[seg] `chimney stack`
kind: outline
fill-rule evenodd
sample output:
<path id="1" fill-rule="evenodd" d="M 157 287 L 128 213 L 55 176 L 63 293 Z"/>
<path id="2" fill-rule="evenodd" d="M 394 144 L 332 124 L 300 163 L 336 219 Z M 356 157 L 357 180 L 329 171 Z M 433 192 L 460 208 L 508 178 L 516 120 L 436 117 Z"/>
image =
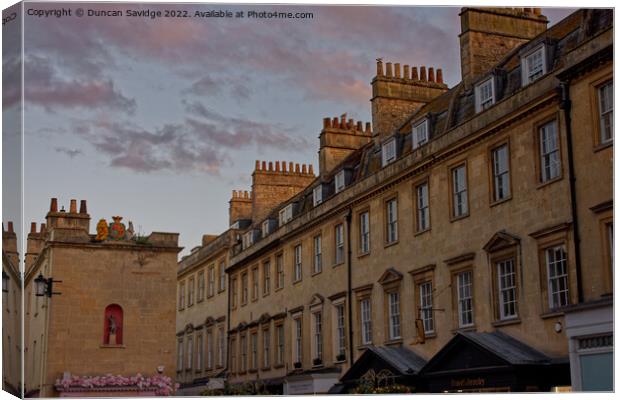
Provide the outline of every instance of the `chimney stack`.
<path id="1" fill-rule="evenodd" d="M 70 213 L 77 213 L 77 203 L 76 199 L 71 199 L 70 202 Z"/>
<path id="2" fill-rule="evenodd" d="M 58 205 L 57 198 L 53 198 L 51 199 L 50 210 L 48 211 L 53 212 L 58 212 Z"/>
<path id="3" fill-rule="evenodd" d="M 86 200 L 81 200 L 80 203 L 80 208 L 79 213 L 82 214 L 87 214 L 87 204 Z"/>

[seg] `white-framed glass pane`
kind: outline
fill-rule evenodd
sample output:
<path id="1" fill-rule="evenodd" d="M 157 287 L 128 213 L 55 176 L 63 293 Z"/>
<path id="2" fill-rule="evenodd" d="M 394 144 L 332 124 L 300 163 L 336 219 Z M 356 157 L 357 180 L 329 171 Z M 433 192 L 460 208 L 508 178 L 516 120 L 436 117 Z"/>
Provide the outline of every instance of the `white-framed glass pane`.
<path id="1" fill-rule="evenodd" d="M 397 212 L 397 199 L 393 199 L 388 201 L 386 205 L 387 209 L 386 208 L 387 218 L 387 242 L 390 243 L 395 242 L 398 238 L 397 221 L 398 217 Z"/>
<path id="2" fill-rule="evenodd" d="M 417 217 L 417 230 L 422 231 L 426 230 L 430 227 L 429 198 L 428 187 L 428 183 L 424 183 L 417 186 L 416 189 L 416 195 Z"/>
<path id="3" fill-rule="evenodd" d="M 413 150 L 420 146 L 428 142 L 429 138 L 428 131 L 428 120 L 423 120 L 423 121 L 414 126 L 412 134 L 412 140 L 413 146 L 412 144 Z"/>
<path id="4" fill-rule="evenodd" d="M 526 57 L 525 65 L 526 71 L 526 84 L 534 81 L 540 77 L 545 73 L 544 61 L 544 57 L 543 53 L 544 49 L 542 46 L 541 48 L 535 51 Z"/>
<path id="5" fill-rule="evenodd" d="M 322 249 L 321 236 L 320 235 L 314 237 L 314 273 L 318 273 L 322 271 Z"/>
<path id="6" fill-rule="evenodd" d="M 563 246 L 557 246 L 545 250 L 548 278 L 548 286 L 549 306 L 552 310 L 569 304 L 568 274 L 566 260 L 566 254 Z"/>
<path id="7" fill-rule="evenodd" d="M 302 276 L 302 249 L 301 245 L 297 245 L 294 250 L 295 258 L 294 278 L 296 282 L 297 281 L 301 280 Z"/>
<path id="8" fill-rule="evenodd" d="M 613 140 L 613 81 L 609 81 L 598 88 L 599 104 L 600 128 L 600 142 L 604 144 Z"/>
<path id="9" fill-rule="evenodd" d="M 498 283 L 498 295 L 500 319 L 507 319 L 517 317 L 516 279 L 516 275 L 513 258 L 496 263 Z"/>
<path id="10" fill-rule="evenodd" d="M 337 344 L 338 350 L 337 355 L 344 355 L 345 353 L 345 312 L 343 303 L 336 306 L 337 331 Z"/>
<path id="11" fill-rule="evenodd" d="M 344 262 L 344 237 L 343 224 L 338 224 L 335 229 L 335 264 L 339 264 Z"/>
<path id="12" fill-rule="evenodd" d="M 457 294 L 458 298 L 459 326 L 462 327 L 473 325 L 473 313 L 472 290 L 472 272 L 470 271 L 460 272 L 457 276 L 458 290 Z"/>
<path id="13" fill-rule="evenodd" d="M 345 188 L 345 171 L 341 171 L 336 174 L 335 179 L 335 192 L 337 193 L 341 191 Z"/>
<path id="14" fill-rule="evenodd" d="M 424 333 L 430 333 L 434 332 L 434 326 L 432 293 L 432 282 L 426 282 L 419 285 L 421 318 L 423 322 L 424 328 Z"/>
<path id="15" fill-rule="evenodd" d="M 322 203 L 322 186 L 320 185 L 313 189 L 313 205 L 316 206 Z"/>
<path id="16" fill-rule="evenodd" d="M 319 312 L 313 314 L 314 318 L 314 347 L 315 355 L 314 353 L 316 359 L 322 359 L 322 314 Z"/>
<path id="17" fill-rule="evenodd" d="M 494 94 L 494 82 L 493 78 L 489 78 L 477 86 L 475 91 L 476 97 L 476 104 L 477 112 L 483 111 L 493 105 L 495 101 Z"/>
<path id="18" fill-rule="evenodd" d="M 266 330 L 263 330 L 263 367 L 267 368 L 270 364 L 270 342 L 271 344 L 270 332 L 267 328 Z"/>
<path id="19" fill-rule="evenodd" d="M 545 182 L 558 177 L 560 174 L 560 163 L 559 142 L 557 132 L 557 126 L 556 121 L 552 121 L 539 128 L 540 151 L 541 181 Z"/>
<path id="20" fill-rule="evenodd" d="M 457 167 L 452 170 L 453 198 L 453 216 L 456 217 L 466 215 L 468 211 L 467 186 L 466 179 L 466 170 L 464 165 L 460 165 L 462 166 Z"/>
<path id="21" fill-rule="evenodd" d="M 369 212 L 364 212 L 360 214 L 360 250 L 362 253 L 366 253 L 370 251 L 369 242 L 370 237 L 369 234 Z"/>
<path id="22" fill-rule="evenodd" d="M 389 327 L 389 335 L 390 339 L 395 339 L 400 338 L 401 334 L 400 327 L 400 309 L 399 292 L 393 292 L 388 294 L 388 299 Z"/>
<path id="23" fill-rule="evenodd" d="M 371 310 L 371 306 L 370 299 L 363 299 L 360 303 L 360 309 L 362 329 L 361 328 L 362 336 L 362 344 L 370 344 L 372 341 L 372 329 Z"/>
<path id="24" fill-rule="evenodd" d="M 493 157 L 494 196 L 495 202 L 506 198 L 510 196 L 509 156 L 508 145 L 504 144 L 494 149 L 492 153 Z"/>
<path id="25" fill-rule="evenodd" d="M 392 138 L 384 143 L 382 146 L 382 166 L 384 166 L 390 163 L 396 159 L 396 142 L 394 138 Z"/>

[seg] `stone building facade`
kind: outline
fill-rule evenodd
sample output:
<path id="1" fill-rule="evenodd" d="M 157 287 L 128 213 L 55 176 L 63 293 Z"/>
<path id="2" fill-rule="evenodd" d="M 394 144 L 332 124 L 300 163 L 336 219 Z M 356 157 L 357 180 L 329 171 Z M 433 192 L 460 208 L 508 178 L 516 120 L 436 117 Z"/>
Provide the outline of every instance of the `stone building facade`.
<path id="1" fill-rule="evenodd" d="M 21 286 L 22 282 L 19 267 L 19 256 L 16 233 L 14 232 L 13 221 L 8 221 L 6 231 L 3 223 L 2 240 L 2 333 L 3 352 L 2 368 L 3 374 L 2 389 L 20 398 L 22 388 L 21 365 L 21 334 L 22 314 L 21 301 L 22 291 Z"/>
<path id="2" fill-rule="evenodd" d="M 24 369 L 26 396 L 129 396 L 163 394 L 153 384 L 139 389 L 137 374 L 162 382 L 172 383 L 175 369 L 175 278 L 178 248 L 178 234 L 154 232 L 147 236 L 134 234 L 131 223 L 126 227 L 119 217 L 113 217 L 114 221 L 98 220 L 96 234 L 90 234 L 90 216 L 87 211 L 85 199 L 81 201 L 79 211 L 76 200 L 71 200 L 69 210 L 58 209 L 58 202 L 54 197 L 44 223 L 39 230 L 34 222 L 28 238 L 25 265 L 24 303 L 25 307 Z M 80 380 L 85 376 L 94 376 L 107 381 L 106 386 L 87 389 L 81 387 Z M 45 279 L 45 293 L 38 292 L 38 284 Z"/>
<path id="3" fill-rule="evenodd" d="M 324 119 L 320 135 L 319 174 L 294 187 L 297 194 L 273 192 L 279 198 L 257 212 L 247 195 L 239 208 L 231 207 L 231 225 L 236 231 L 225 270 L 229 280 L 227 378 L 230 383 L 257 383 L 275 393 L 296 394 L 346 390 L 380 372 L 375 366 L 384 365 L 382 380 L 403 382 L 419 391 L 544 391 L 565 387 L 610 390 L 611 382 L 604 377 L 593 383 L 586 372 L 609 367 L 612 285 L 613 213 L 612 174 L 613 135 L 612 14 L 610 10 L 579 10 L 549 29 L 538 9 L 464 8 L 461 13 L 462 82 L 449 89 L 443 82 L 442 71 L 377 61 L 377 74 L 372 81 L 372 130 L 344 116 Z M 253 177 L 267 170 L 276 177 L 283 171 L 258 162 Z M 364 355 L 363 365 L 354 362 Z"/>

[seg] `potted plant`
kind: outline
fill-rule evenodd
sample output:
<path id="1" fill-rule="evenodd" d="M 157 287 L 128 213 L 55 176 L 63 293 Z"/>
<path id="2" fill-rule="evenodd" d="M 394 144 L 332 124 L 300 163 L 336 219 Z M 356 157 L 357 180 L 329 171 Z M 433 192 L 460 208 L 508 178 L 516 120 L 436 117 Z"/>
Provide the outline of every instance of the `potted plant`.
<path id="1" fill-rule="evenodd" d="M 302 363 L 298 361 L 294 363 L 294 368 L 297 369 L 301 369 L 302 365 Z"/>
<path id="2" fill-rule="evenodd" d="M 322 360 L 320 358 L 317 358 L 313 359 L 313 365 L 316 366 L 320 365 L 322 364 Z"/>
<path id="3" fill-rule="evenodd" d="M 346 358 L 344 353 L 341 353 L 337 355 L 336 360 L 339 362 L 345 361 Z"/>

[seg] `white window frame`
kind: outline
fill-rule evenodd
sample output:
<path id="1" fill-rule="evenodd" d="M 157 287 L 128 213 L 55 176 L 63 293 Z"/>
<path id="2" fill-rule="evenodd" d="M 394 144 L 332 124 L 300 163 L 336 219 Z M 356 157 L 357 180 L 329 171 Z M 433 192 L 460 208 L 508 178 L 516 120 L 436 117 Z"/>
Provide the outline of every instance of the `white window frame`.
<path id="1" fill-rule="evenodd" d="M 193 369 L 193 350 L 194 352 L 193 345 L 193 336 L 188 336 L 186 349 L 187 353 L 186 362 L 187 360 L 186 369 L 190 371 L 192 367 Z"/>
<path id="2" fill-rule="evenodd" d="M 392 198 L 386 202 L 386 218 L 387 222 L 386 231 L 386 240 L 387 244 L 395 243 L 398 239 L 398 205 L 397 198 Z"/>
<path id="3" fill-rule="evenodd" d="M 600 134 L 599 139 L 601 144 L 613 142 L 614 130 L 613 109 L 614 105 L 613 80 L 609 80 L 601 85 L 597 88 L 597 93 L 599 109 Z"/>
<path id="4" fill-rule="evenodd" d="M 495 104 L 495 98 L 494 77 L 492 76 L 475 86 L 475 99 L 476 113 L 483 111 Z M 486 97 L 482 96 L 486 95 Z"/>
<path id="5" fill-rule="evenodd" d="M 335 193 L 338 193 L 345 189 L 345 172 L 346 171 L 342 170 L 335 175 L 334 179 Z"/>
<path id="6" fill-rule="evenodd" d="M 238 371 L 236 363 L 237 359 L 236 356 L 236 352 L 237 348 L 236 347 L 237 343 L 235 337 L 231 337 L 230 340 L 230 367 L 232 372 L 236 372 Z"/>
<path id="7" fill-rule="evenodd" d="M 544 76 L 547 72 L 547 67 L 545 45 L 541 43 L 541 45 L 527 54 L 523 56 L 521 60 L 522 80 L 522 86 L 526 86 Z M 540 70 L 530 71 L 530 63 L 540 55 Z"/>
<path id="8" fill-rule="evenodd" d="M 322 185 L 317 185 L 313 190 L 313 206 L 315 206 L 315 207 L 322 203 Z"/>
<path id="9" fill-rule="evenodd" d="M 453 217 L 456 218 L 464 216 L 468 214 L 468 203 L 467 170 L 464 163 L 451 169 L 452 181 L 453 211 Z M 459 175 L 460 171 L 462 171 L 462 175 Z"/>
<path id="10" fill-rule="evenodd" d="M 202 334 L 197 335 L 197 346 L 196 365 L 196 369 L 201 371 L 204 367 L 203 363 L 204 345 L 204 339 Z"/>
<path id="11" fill-rule="evenodd" d="M 215 266 L 211 265 L 208 270 L 208 281 L 207 292 L 207 296 L 212 297 L 215 293 Z"/>
<path id="12" fill-rule="evenodd" d="M 514 258 L 511 258 L 500 261 L 496 263 L 498 286 L 499 315 L 500 320 L 513 319 L 517 317 L 517 282 Z"/>
<path id="13" fill-rule="evenodd" d="M 291 220 L 292 220 L 293 214 L 293 204 L 289 204 L 279 211 L 279 222 L 280 226 L 281 226 L 287 223 Z"/>
<path id="14" fill-rule="evenodd" d="M 205 271 L 203 270 L 197 274 L 198 284 L 198 301 L 200 301 L 204 300 L 205 296 Z"/>
<path id="15" fill-rule="evenodd" d="M 259 274 L 259 270 L 258 266 L 251 268 L 252 287 L 251 292 L 251 298 L 253 301 L 258 299 L 259 295 L 259 284 L 260 286 L 259 279 L 260 281 Z"/>
<path id="16" fill-rule="evenodd" d="M 360 251 L 363 255 L 370 252 L 370 230 L 369 211 L 365 211 L 360 214 Z"/>
<path id="17" fill-rule="evenodd" d="M 183 339 L 179 339 L 177 343 L 177 371 L 181 371 L 183 370 L 184 362 L 184 354 L 185 348 Z"/>
<path id="18" fill-rule="evenodd" d="M 335 266 L 344 262 L 344 228 L 343 224 L 338 224 L 335 228 Z"/>
<path id="19" fill-rule="evenodd" d="M 250 369 L 253 370 L 257 370 L 258 368 L 258 332 L 254 332 L 250 333 L 250 350 L 251 354 L 250 361 Z"/>
<path id="20" fill-rule="evenodd" d="M 263 336 L 263 368 L 269 368 L 270 364 L 270 345 L 271 343 L 270 330 L 268 327 L 262 330 Z"/>
<path id="21" fill-rule="evenodd" d="M 335 311 L 334 312 L 335 323 L 334 324 L 336 332 L 335 333 L 335 356 L 341 355 L 345 356 L 346 350 L 346 336 L 345 308 L 344 299 L 339 302 L 334 304 Z"/>
<path id="22" fill-rule="evenodd" d="M 271 273 L 270 269 L 271 267 L 270 260 L 267 260 L 263 262 L 263 295 L 268 295 L 270 292 L 270 287 L 271 283 L 270 279 L 271 277 Z"/>
<path id="23" fill-rule="evenodd" d="M 207 354 L 206 361 L 207 361 L 206 365 L 207 369 L 212 369 L 213 367 L 213 360 L 214 362 L 213 352 L 214 348 L 213 343 L 213 334 L 212 330 L 208 330 L 206 336 L 206 348 Z"/>
<path id="24" fill-rule="evenodd" d="M 382 168 L 389 164 L 396 160 L 396 138 L 391 138 L 383 143 L 381 148 L 382 162 Z"/>
<path id="25" fill-rule="evenodd" d="M 294 277 L 294 282 L 298 282 L 302 280 L 302 272 L 303 274 L 302 265 L 302 246 L 303 245 L 299 244 L 294 247 L 294 272 L 293 279 Z"/>
<path id="26" fill-rule="evenodd" d="M 361 334 L 361 340 L 363 345 L 372 344 L 372 306 L 370 298 L 365 298 L 360 301 L 360 312 Z"/>
<path id="27" fill-rule="evenodd" d="M 240 370 L 243 371 L 247 371 L 248 364 L 247 361 L 247 352 L 248 348 L 247 341 L 247 335 L 243 333 L 240 337 L 240 357 L 241 361 Z"/>
<path id="28" fill-rule="evenodd" d="M 539 140 L 540 162 L 540 178 L 543 183 L 553 180 L 561 176 L 561 159 L 559 139 L 558 128 L 556 119 L 546 123 L 538 128 Z"/>
<path id="29" fill-rule="evenodd" d="M 276 361 L 275 359 L 277 365 L 281 365 L 284 363 L 285 349 L 285 339 L 284 324 L 275 325 L 276 335 Z"/>
<path id="30" fill-rule="evenodd" d="M 415 125 L 412 130 L 412 147 L 414 150 L 419 147 L 429 142 L 429 129 L 428 119 L 424 119 Z"/>
<path id="31" fill-rule="evenodd" d="M 318 311 L 313 313 L 312 312 L 313 320 L 313 349 L 314 359 L 321 359 L 323 362 L 323 342 L 322 331 L 323 325 L 322 312 Z"/>
<path id="32" fill-rule="evenodd" d="M 280 289 L 284 287 L 284 258 L 283 253 L 281 253 L 276 255 L 276 279 L 277 289 Z"/>
<path id="33" fill-rule="evenodd" d="M 265 222 L 264 220 L 261 226 L 262 233 L 262 237 L 265 237 L 269 235 L 269 220 L 266 220 Z"/>
<path id="34" fill-rule="evenodd" d="M 416 223 L 418 232 L 422 232 L 430 229 L 430 216 L 429 193 L 429 189 L 428 180 L 416 186 L 416 208 L 417 218 Z"/>
<path id="35" fill-rule="evenodd" d="M 419 284 L 420 310 L 420 317 L 423 321 L 424 333 L 427 334 L 432 334 L 435 330 L 433 310 L 433 296 L 432 281 L 427 281 Z"/>
<path id="36" fill-rule="evenodd" d="M 225 264 L 222 260 L 219 264 L 219 290 L 221 291 L 225 290 L 226 286 L 226 279 Z"/>
<path id="37" fill-rule="evenodd" d="M 563 244 L 545 249 L 545 259 L 547 274 L 548 303 L 550 309 L 557 309 L 566 306 L 570 304 L 570 297 L 568 277 L 568 267 L 566 250 Z M 557 252 L 561 252 L 559 258 Z"/>
<path id="38" fill-rule="evenodd" d="M 388 302 L 388 336 L 390 340 L 395 340 L 401 338 L 401 328 L 400 305 L 400 293 L 397 291 L 387 292 Z"/>
<path id="39" fill-rule="evenodd" d="M 293 353 L 293 363 L 302 363 L 303 357 L 303 330 L 302 315 L 297 315 L 293 317 Z"/>
<path id="40" fill-rule="evenodd" d="M 492 151 L 492 167 L 494 191 L 493 195 L 494 201 L 500 201 L 509 198 L 511 194 L 510 187 L 510 153 L 508 144 L 506 143 L 496 147 Z"/>
<path id="41" fill-rule="evenodd" d="M 241 304 L 243 305 L 248 303 L 249 299 L 249 275 L 246 270 L 246 272 L 241 273 Z"/>
<path id="42" fill-rule="evenodd" d="M 225 338 L 224 329 L 223 327 L 219 327 L 218 332 L 218 366 L 223 366 L 225 357 Z"/>
<path id="43" fill-rule="evenodd" d="M 195 280 L 193 276 L 188 280 L 188 298 L 187 296 L 188 302 L 188 307 L 193 306 L 194 302 Z"/>
<path id="44" fill-rule="evenodd" d="M 473 272 L 469 269 L 468 271 L 464 271 L 457 274 L 457 293 L 458 315 L 459 328 L 474 326 L 473 290 Z"/>
<path id="45" fill-rule="evenodd" d="M 316 235 L 313 240 L 314 246 L 313 268 L 315 274 L 320 273 L 322 270 L 322 239 L 321 235 Z"/>

